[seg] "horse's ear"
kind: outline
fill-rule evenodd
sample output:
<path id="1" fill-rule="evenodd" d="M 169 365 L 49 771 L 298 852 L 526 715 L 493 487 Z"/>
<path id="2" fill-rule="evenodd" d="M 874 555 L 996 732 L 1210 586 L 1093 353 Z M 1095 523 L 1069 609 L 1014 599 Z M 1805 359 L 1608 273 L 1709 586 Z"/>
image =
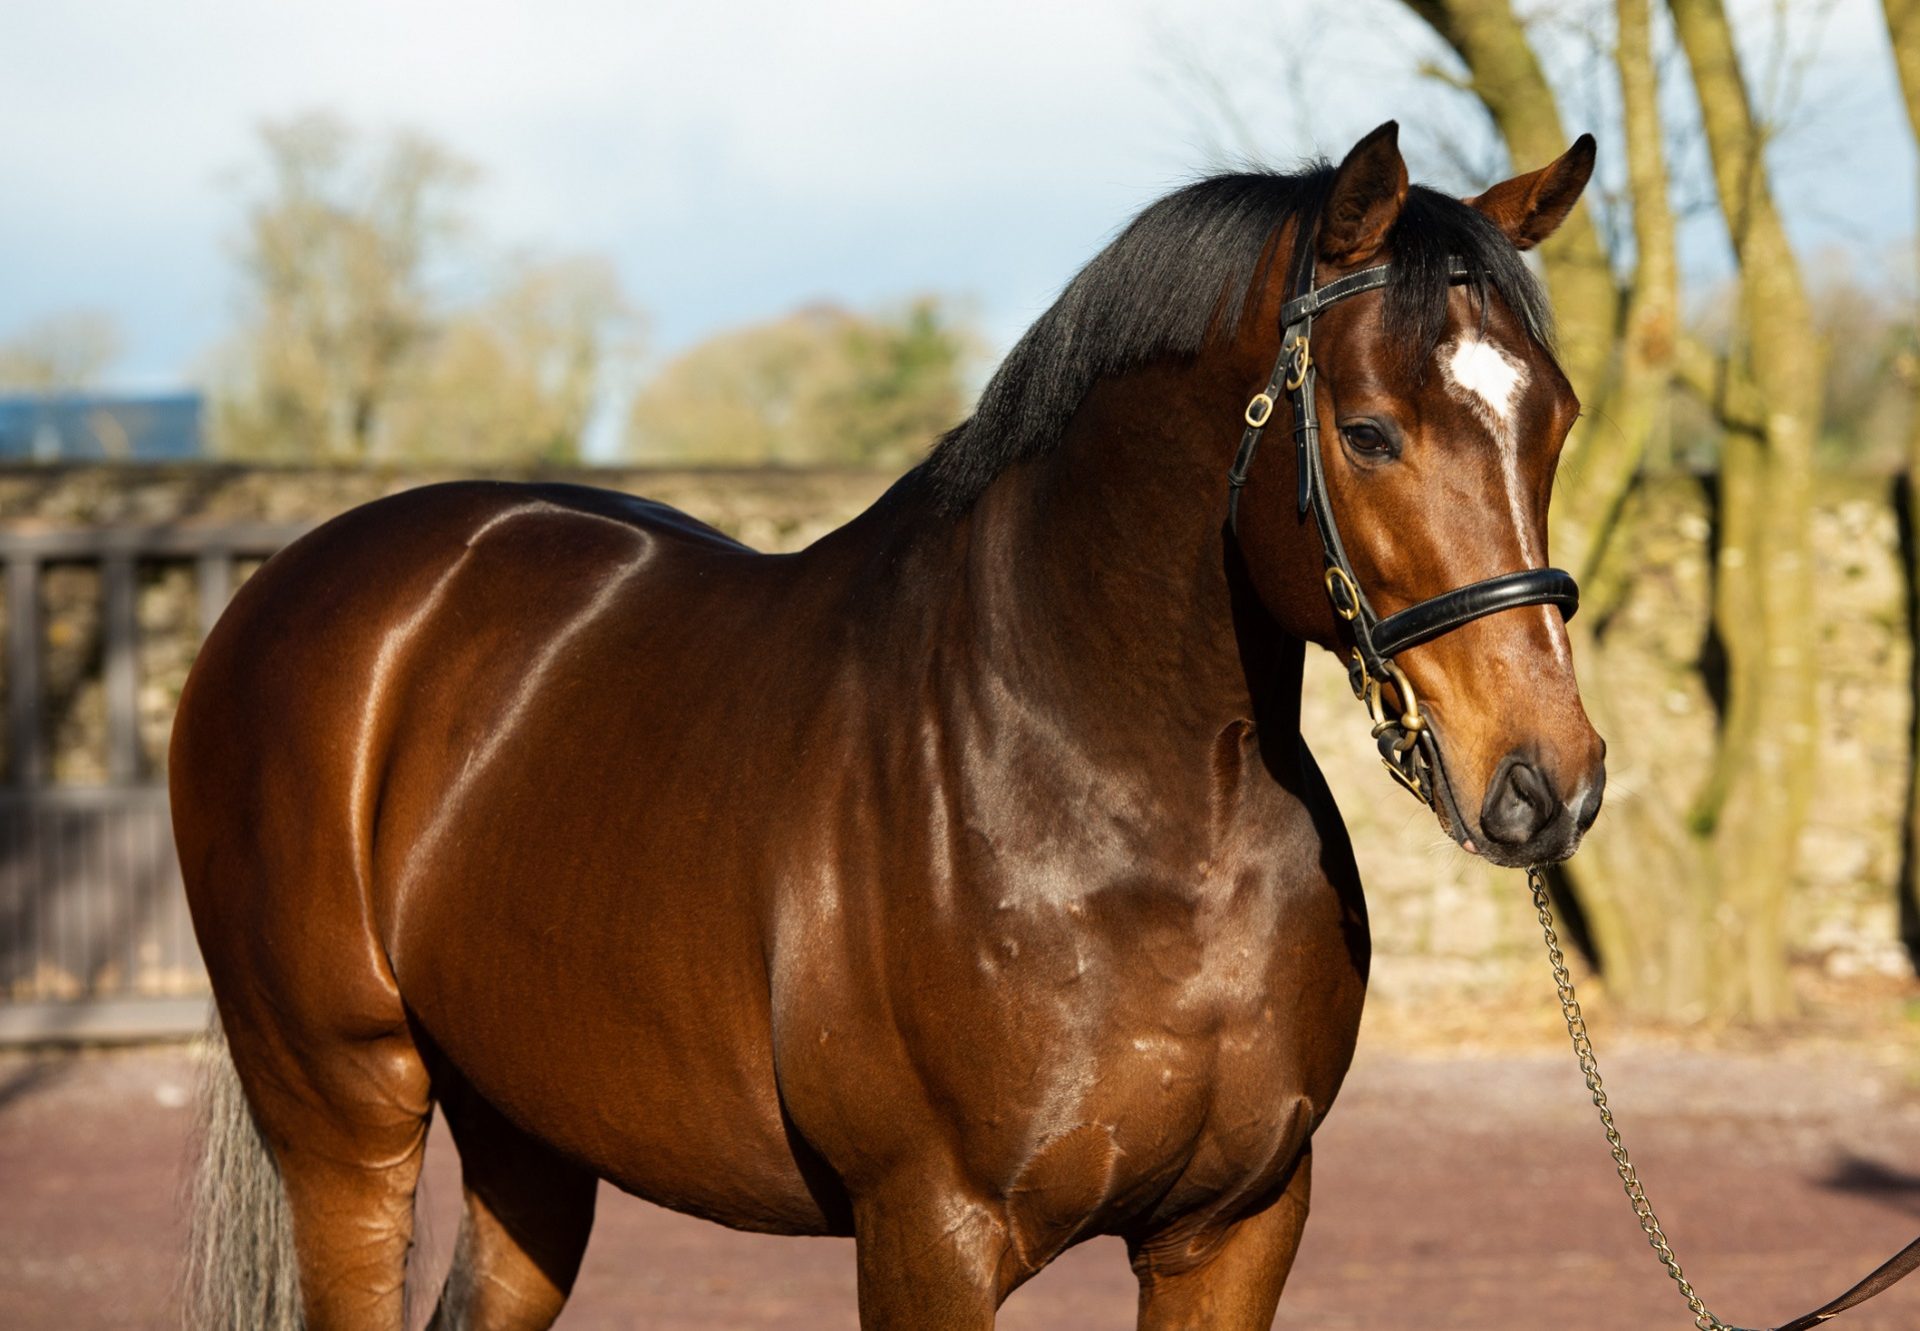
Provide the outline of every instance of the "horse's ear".
<path id="1" fill-rule="evenodd" d="M 1592 134 L 1582 134 L 1565 154 L 1540 170 L 1514 177 L 1466 201 L 1489 218 L 1521 250 L 1529 249 L 1548 238 L 1571 212 L 1590 177 L 1595 163 L 1596 144 Z"/>
<path id="2" fill-rule="evenodd" d="M 1388 121 L 1363 138 L 1349 152 L 1336 171 L 1320 227 L 1317 245 L 1319 257 L 1331 266 L 1350 267 L 1366 262 L 1381 250 L 1404 205 L 1409 187 L 1408 173 L 1397 143 L 1398 122 Z"/>

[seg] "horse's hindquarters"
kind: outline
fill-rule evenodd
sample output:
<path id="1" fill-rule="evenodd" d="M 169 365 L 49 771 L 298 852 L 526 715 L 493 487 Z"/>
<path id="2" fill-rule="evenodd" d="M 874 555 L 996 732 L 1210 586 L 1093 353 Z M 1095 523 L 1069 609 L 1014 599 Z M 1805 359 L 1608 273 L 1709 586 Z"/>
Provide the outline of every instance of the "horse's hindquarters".
<path id="1" fill-rule="evenodd" d="M 637 812 L 652 806 L 666 827 L 698 816 L 665 809 L 648 771 L 697 769 L 697 755 L 660 753 L 689 680 L 711 680 L 720 666 L 688 656 L 725 633 L 699 606 L 712 567 L 744 568 L 758 558 L 625 498 L 489 485 L 421 490 L 354 511 L 290 547 L 244 586 L 198 658 L 179 710 L 171 765 L 176 829 L 193 917 L 242 1078 L 296 1198 L 340 1218 L 340 1242 L 356 1252 L 376 1233 L 405 1253 L 407 1202 L 433 1089 L 415 1035 L 420 1029 L 515 1122 L 633 1190 L 733 1224 L 798 1231 L 826 1226 L 786 1143 L 766 1053 L 765 1006 L 749 906 L 736 895 L 688 915 L 666 893 L 705 881 L 677 870 Z M 342 1168 L 302 1172 L 306 1153 Z M 307 1282 L 309 1299 L 325 1298 L 323 1274 Z M 750 595 L 719 599 L 751 616 Z M 391 1255 L 347 1257 L 384 1270 Z"/>

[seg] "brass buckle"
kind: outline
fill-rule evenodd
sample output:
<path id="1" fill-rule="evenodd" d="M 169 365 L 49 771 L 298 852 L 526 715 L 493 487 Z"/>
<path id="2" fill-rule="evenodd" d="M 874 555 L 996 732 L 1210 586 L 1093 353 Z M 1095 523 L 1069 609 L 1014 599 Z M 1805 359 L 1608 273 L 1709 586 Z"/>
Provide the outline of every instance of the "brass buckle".
<path id="1" fill-rule="evenodd" d="M 1269 394 L 1263 392 L 1254 397 L 1249 403 L 1244 414 L 1245 423 L 1250 427 L 1258 429 L 1264 427 L 1270 418 L 1276 402 Z"/>
<path id="2" fill-rule="evenodd" d="M 1292 353 L 1293 362 L 1290 374 L 1284 385 L 1287 391 L 1292 392 L 1300 389 L 1312 364 L 1310 353 L 1309 340 L 1304 334 L 1297 336 L 1290 341 L 1285 349 Z"/>

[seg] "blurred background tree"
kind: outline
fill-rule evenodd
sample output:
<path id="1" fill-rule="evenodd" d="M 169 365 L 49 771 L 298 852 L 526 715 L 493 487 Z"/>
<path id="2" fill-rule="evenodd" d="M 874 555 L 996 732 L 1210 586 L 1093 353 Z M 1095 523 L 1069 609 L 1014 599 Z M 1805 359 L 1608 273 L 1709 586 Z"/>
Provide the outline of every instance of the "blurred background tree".
<path id="1" fill-rule="evenodd" d="M 91 387 L 119 355 L 121 339 L 113 317 L 97 311 L 76 310 L 39 319 L 0 341 L 0 392 L 56 393 Z"/>
<path id="2" fill-rule="evenodd" d="M 265 194 L 251 206 L 240 258 L 248 284 L 249 318 L 230 349 L 234 361 L 222 385 L 216 418 L 223 451 L 242 456 L 361 460 L 374 457 L 385 410 L 406 389 L 437 323 L 428 271 L 462 226 L 461 203 L 475 172 L 469 163 L 422 137 L 400 133 L 371 149 L 345 121 L 317 113 L 262 125 L 259 138 L 265 161 Z"/>
<path id="3" fill-rule="evenodd" d="M 600 384 L 618 362 L 637 352 L 637 320 L 610 262 L 587 258 L 516 262 L 482 285 L 489 292 L 477 303 L 460 307 L 442 295 L 472 234 L 467 200 L 477 169 L 442 144 L 412 132 L 369 137 L 336 117 L 315 113 L 262 126 L 263 181 L 249 212 L 239 256 L 246 287 L 245 320 L 216 365 L 214 429 L 218 451 L 252 459 L 349 461 L 442 456 L 480 461 L 577 459 Z"/>
<path id="4" fill-rule="evenodd" d="M 935 297 L 923 296 L 894 311 L 863 315 L 832 305 L 814 305 L 780 319 L 722 333 L 695 346 L 666 365 L 642 390 L 631 407 L 628 452 L 637 461 L 799 465 L 838 464 L 903 467 L 920 459 L 936 436 L 962 419 L 971 395 L 967 374 L 979 341 L 963 319 Z"/>
<path id="5" fill-rule="evenodd" d="M 550 463 L 579 463 L 586 432 L 608 381 L 623 379 L 638 353 L 638 316 L 623 294 L 613 265 L 601 258 L 580 257 L 554 260 L 522 260 L 508 267 L 497 290 L 477 305 L 448 316 L 423 357 L 409 393 L 394 406 L 387 452 L 404 457 L 452 456 L 485 464 L 529 460 Z"/>
<path id="6" fill-rule="evenodd" d="M 1905 468 L 1900 492 L 1908 570 L 1907 625 L 1911 663 L 1909 681 L 1910 712 L 1907 816 L 1903 830 L 1903 858 L 1900 885 L 1902 934 L 1912 955 L 1920 965 L 1920 533 L 1920 405 L 1920 284 L 1920 262 L 1916 262 L 1905 335 L 1883 340 L 1894 345 L 1891 381 L 1905 388 L 1906 428 Z M 1882 0 L 1896 74 L 1916 148 L 1920 150 L 1920 0 Z M 1916 216 L 1915 243 L 1920 246 L 1920 216 Z"/>

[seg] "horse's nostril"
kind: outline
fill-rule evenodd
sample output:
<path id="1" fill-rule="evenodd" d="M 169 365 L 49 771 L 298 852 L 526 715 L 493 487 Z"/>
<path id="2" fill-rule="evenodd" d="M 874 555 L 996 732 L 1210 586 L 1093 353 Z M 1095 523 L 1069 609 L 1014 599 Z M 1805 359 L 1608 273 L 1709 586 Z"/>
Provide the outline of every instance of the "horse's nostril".
<path id="1" fill-rule="evenodd" d="M 1481 814 L 1482 831 L 1492 841 L 1509 846 L 1523 845 L 1537 835 L 1553 819 L 1555 802 L 1548 783 L 1536 768 L 1524 760 L 1509 755 L 1489 786 Z"/>

